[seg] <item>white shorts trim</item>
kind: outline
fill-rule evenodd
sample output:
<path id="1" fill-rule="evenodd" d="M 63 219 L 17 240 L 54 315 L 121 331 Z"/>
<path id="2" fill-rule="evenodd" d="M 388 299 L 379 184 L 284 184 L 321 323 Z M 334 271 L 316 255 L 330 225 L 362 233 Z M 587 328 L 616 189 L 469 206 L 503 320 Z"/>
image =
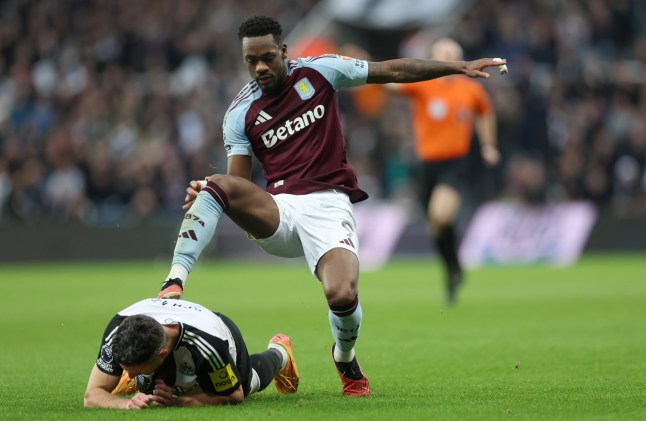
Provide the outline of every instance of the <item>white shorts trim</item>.
<path id="1" fill-rule="evenodd" d="M 359 243 L 353 211 L 353 207 L 346 193 L 334 190 L 327 190 L 303 195 L 280 194 L 272 195 L 279 209 L 280 215 L 280 222 L 277 231 L 270 237 L 263 239 L 249 239 L 268 253 L 279 257 L 299 257 L 304 256 L 312 274 L 316 276 L 316 267 L 320 258 L 331 249 L 338 248 L 344 248 L 359 256 Z"/>

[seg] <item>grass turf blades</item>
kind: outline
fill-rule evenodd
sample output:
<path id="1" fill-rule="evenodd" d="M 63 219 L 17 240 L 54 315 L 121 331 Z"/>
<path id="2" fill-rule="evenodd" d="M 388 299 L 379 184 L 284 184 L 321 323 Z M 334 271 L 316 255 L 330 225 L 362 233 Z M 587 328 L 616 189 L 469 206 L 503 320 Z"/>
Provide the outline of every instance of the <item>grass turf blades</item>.
<path id="1" fill-rule="evenodd" d="M 646 418 L 646 361 L 644 357 L 646 306 L 646 256 L 642 255 L 587 255 L 575 266 L 564 268 L 537 266 L 487 268 L 469 271 L 457 305 L 448 309 L 443 302 L 442 272 L 436 260 L 396 260 L 378 272 L 363 273 L 360 280 L 360 297 L 365 316 L 356 353 L 371 382 L 372 396 L 367 399 L 349 399 L 342 397 L 340 382 L 328 354 L 331 340 L 324 297 L 320 285 L 312 279 L 304 264 L 203 262 L 195 268 L 187 284 L 185 297 L 232 317 L 240 327 L 251 352 L 261 351 L 274 333 L 280 331 L 292 337 L 298 355 L 301 383 L 296 395 L 279 395 L 271 388 L 248 399 L 243 405 L 227 407 L 159 409 L 135 413 L 83 409 L 82 402 L 88 375 L 96 357 L 103 329 L 113 314 L 139 299 L 155 296 L 166 269 L 150 262 L 0 265 L 4 295 L 2 315 L 3 340 L 0 349 L 0 419 L 111 419 L 125 415 L 139 419 L 178 420 L 216 415 L 232 421 L 265 418 L 290 419 L 462 419 L 609 420 Z"/>

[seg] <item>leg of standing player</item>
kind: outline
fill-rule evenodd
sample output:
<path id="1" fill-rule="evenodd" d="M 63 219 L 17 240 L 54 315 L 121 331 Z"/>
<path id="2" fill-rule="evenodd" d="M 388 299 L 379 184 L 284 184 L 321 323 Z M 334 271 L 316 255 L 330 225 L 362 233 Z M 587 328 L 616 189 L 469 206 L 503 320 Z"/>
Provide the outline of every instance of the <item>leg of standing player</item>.
<path id="1" fill-rule="evenodd" d="M 171 270 L 163 287 L 158 297 L 171 298 L 178 298 L 182 296 L 183 285 L 190 271 L 204 249 L 211 241 L 220 218 L 223 213 L 227 214 L 232 220 L 244 230 L 257 238 L 265 238 L 270 236 L 277 230 L 280 216 L 276 203 L 268 193 L 247 179 L 240 177 L 216 174 L 208 178 L 206 183 L 200 190 L 187 213 L 181 226 L 173 257 Z M 169 290 L 178 294 L 174 296 L 168 295 Z"/>
<path id="2" fill-rule="evenodd" d="M 253 183 L 243 178 L 225 175 L 214 175 L 209 178 L 207 183 L 197 196 L 182 224 L 182 232 L 193 232 L 186 237 L 181 234 L 176 245 L 170 279 L 175 275 L 183 275 L 182 283 L 201 252 L 211 239 L 220 216 L 224 211 L 240 227 L 257 239 L 265 239 L 270 237 L 277 231 L 280 221 L 280 213 L 273 197 Z M 343 248 L 335 248 L 322 255 L 317 264 L 317 274 L 323 285 L 329 308 L 329 318 L 335 342 L 334 349 L 334 358 L 344 385 L 344 394 L 354 396 L 367 396 L 369 392 L 368 383 L 359 366 L 354 355 L 354 347 L 361 322 L 362 313 L 357 290 L 359 266 L 356 254 Z M 219 210 L 214 212 L 209 209 Z M 160 294 L 164 293 L 165 287 Z"/>
<path id="3" fill-rule="evenodd" d="M 463 275 L 458 256 L 458 248 L 454 224 L 460 208 L 461 198 L 458 190 L 447 184 L 439 184 L 432 190 L 428 205 L 428 216 L 432 234 L 446 270 L 446 280 L 447 300 L 450 305 L 455 301 L 457 290 L 461 283 Z"/>
<path id="4" fill-rule="evenodd" d="M 322 284 L 329 308 L 329 318 L 332 331 L 335 341 L 332 351 L 335 364 L 342 381 L 345 396 L 369 396 L 369 384 L 356 359 L 354 348 L 362 321 L 362 312 L 358 297 L 359 262 L 355 253 L 343 248 L 334 248 L 323 255 L 319 260 L 316 273 Z"/>

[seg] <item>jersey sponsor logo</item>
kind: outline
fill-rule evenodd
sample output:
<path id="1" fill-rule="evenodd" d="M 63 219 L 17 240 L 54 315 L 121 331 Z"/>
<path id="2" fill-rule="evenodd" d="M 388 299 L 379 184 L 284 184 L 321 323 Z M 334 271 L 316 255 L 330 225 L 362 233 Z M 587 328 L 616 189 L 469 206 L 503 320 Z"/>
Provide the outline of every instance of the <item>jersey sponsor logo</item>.
<path id="1" fill-rule="evenodd" d="M 232 369 L 231 364 L 227 364 L 224 368 L 217 370 L 214 372 L 209 373 L 209 375 L 216 391 L 221 392 L 229 389 L 237 385 L 239 381 L 237 377 L 234 373 Z"/>
<path id="2" fill-rule="evenodd" d="M 265 112 L 266 111 L 261 110 L 258 115 L 255 121 L 255 124 L 253 125 L 258 125 L 272 119 L 273 117 Z"/>
<path id="3" fill-rule="evenodd" d="M 294 86 L 294 88 L 301 98 L 301 99 L 305 100 L 311 98 L 315 92 L 314 88 L 310 82 L 307 77 L 299 80 Z"/>
<path id="4" fill-rule="evenodd" d="M 318 105 L 313 110 L 309 110 L 293 120 L 288 120 L 281 126 L 275 129 L 271 129 L 262 134 L 261 137 L 267 148 L 271 148 L 276 144 L 278 140 L 284 140 L 295 134 L 324 117 L 326 111 L 324 105 Z"/>

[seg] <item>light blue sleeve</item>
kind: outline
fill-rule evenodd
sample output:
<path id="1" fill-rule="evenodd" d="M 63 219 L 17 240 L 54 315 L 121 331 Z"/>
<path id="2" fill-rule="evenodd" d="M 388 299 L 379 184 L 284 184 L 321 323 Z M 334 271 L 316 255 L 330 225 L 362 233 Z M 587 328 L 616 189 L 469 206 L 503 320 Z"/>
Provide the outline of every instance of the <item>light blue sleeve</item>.
<path id="1" fill-rule="evenodd" d="M 228 110 L 225 116 L 223 124 L 223 134 L 224 144 L 227 156 L 228 157 L 235 155 L 252 155 L 252 150 L 251 143 L 244 130 L 245 116 L 248 109 L 251 103 L 244 102 L 231 109 Z"/>
<path id="2" fill-rule="evenodd" d="M 299 66 L 312 68 L 316 70 L 324 76 L 336 90 L 363 85 L 365 84 L 368 76 L 368 61 L 337 55 L 328 54 L 322 56 L 299 59 Z"/>

